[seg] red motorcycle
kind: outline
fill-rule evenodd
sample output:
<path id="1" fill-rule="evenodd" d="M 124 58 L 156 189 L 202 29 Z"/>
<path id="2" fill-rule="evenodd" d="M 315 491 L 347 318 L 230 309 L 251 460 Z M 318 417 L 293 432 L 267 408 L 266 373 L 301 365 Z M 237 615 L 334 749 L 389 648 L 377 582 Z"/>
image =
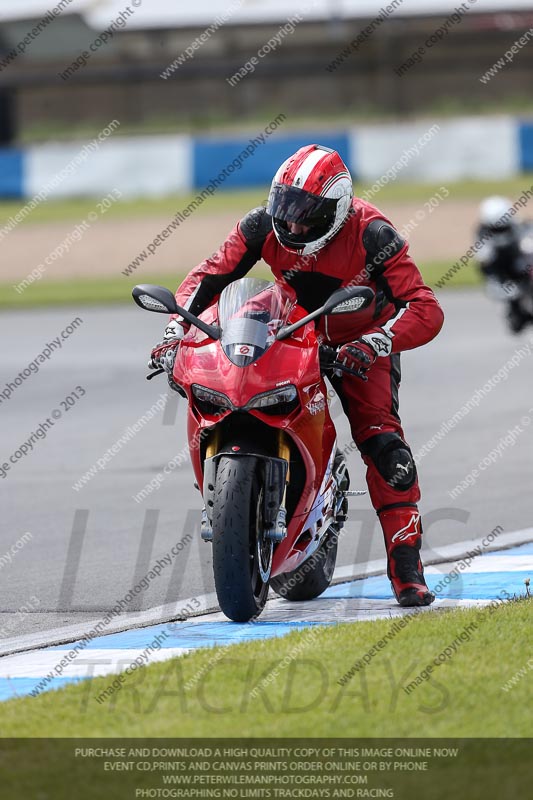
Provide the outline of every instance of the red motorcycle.
<path id="1" fill-rule="evenodd" d="M 333 348 L 320 348 L 313 320 L 326 313 L 362 310 L 370 304 L 374 294 L 368 287 L 347 287 L 336 291 L 323 306 L 308 314 L 279 284 L 247 277 L 231 283 L 221 294 L 218 302 L 197 317 L 177 305 L 172 292 L 159 286 L 139 285 L 132 290 L 136 303 L 146 310 L 182 315 L 192 326 L 178 348 L 170 386 L 188 399 L 188 438 L 194 472 L 204 500 L 201 536 L 212 544 L 215 587 L 221 610 L 232 620 L 242 622 L 258 616 L 266 603 L 269 587 L 287 600 L 307 600 L 319 596 L 330 584 L 335 567 L 338 535 L 347 515 L 347 495 L 365 492 L 350 492 L 348 471 L 343 455 L 336 449 L 336 432 L 328 410 L 327 391 L 320 366 L 329 360 L 327 369 L 346 369 L 335 361 Z"/>

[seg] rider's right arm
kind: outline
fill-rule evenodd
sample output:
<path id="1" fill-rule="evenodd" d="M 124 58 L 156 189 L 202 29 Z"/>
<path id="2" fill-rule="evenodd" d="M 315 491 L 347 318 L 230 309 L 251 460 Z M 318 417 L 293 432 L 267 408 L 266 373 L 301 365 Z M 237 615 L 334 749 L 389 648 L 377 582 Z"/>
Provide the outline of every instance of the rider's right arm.
<path id="1" fill-rule="evenodd" d="M 251 211 L 236 225 L 218 251 L 195 267 L 179 287 L 176 293 L 176 300 L 179 305 L 186 308 L 197 315 L 215 301 L 224 288 L 236 279 L 244 277 L 261 257 L 262 248 L 267 237 L 272 231 L 272 220 L 263 206 Z"/>

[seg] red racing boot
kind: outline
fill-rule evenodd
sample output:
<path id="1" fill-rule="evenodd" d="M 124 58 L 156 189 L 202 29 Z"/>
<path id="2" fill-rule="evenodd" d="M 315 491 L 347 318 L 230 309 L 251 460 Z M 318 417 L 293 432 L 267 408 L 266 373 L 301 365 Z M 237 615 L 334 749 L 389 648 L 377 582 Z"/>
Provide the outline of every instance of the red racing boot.
<path id="1" fill-rule="evenodd" d="M 425 582 L 420 554 L 422 528 L 420 514 L 417 507 L 413 505 L 380 511 L 379 516 L 384 536 L 387 555 L 387 574 L 397 601 L 402 607 L 423 606 L 431 604 L 435 599 L 435 595 L 430 592 Z"/>

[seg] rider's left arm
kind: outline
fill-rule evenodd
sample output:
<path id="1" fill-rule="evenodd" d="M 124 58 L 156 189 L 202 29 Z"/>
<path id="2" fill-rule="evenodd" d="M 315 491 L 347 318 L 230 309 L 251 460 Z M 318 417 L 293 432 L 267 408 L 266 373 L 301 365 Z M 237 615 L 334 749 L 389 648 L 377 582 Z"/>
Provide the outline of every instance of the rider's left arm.
<path id="1" fill-rule="evenodd" d="M 396 313 L 381 327 L 392 340 L 392 352 L 400 352 L 421 346 L 432 340 L 442 328 L 444 317 L 442 309 L 434 293 L 424 282 L 420 272 L 408 252 L 408 247 L 406 244 L 399 253 L 387 263 L 382 275 L 382 281 L 396 309 Z"/>

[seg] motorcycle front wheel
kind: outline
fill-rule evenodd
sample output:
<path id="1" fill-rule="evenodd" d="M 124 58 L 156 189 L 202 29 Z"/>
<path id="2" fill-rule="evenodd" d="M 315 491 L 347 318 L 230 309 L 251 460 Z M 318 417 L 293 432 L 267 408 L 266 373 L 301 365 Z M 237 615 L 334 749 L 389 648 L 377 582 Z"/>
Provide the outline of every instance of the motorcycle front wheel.
<path id="1" fill-rule="evenodd" d="M 245 622 L 258 616 L 262 611 L 267 600 L 273 552 L 273 541 L 264 537 L 261 512 L 263 493 L 257 459 L 252 456 L 222 456 L 219 461 L 216 478 L 213 511 L 213 567 L 216 593 L 221 610 L 230 619 L 237 622 Z"/>

